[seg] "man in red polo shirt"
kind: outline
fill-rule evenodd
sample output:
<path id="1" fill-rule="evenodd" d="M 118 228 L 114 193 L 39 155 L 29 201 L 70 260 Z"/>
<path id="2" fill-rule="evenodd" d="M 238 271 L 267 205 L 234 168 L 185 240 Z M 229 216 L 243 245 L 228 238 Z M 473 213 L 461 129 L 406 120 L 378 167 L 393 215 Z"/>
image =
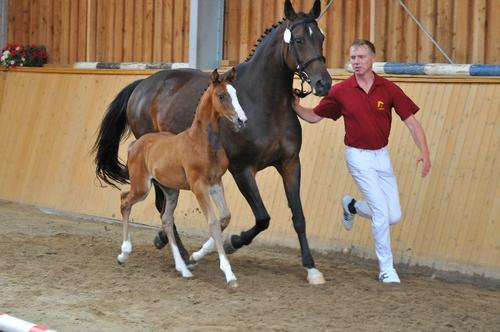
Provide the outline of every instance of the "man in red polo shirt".
<path id="1" fill-rule="evenodd" d="M 348 195 L 342 197 L 343 216 L 342 221 L 346 230 L 352 230 L 355 214 L 371 219 L 376 254 L 379 262 L 379 280 L 384 283 L 400 283 L 399 276 L 394 268 L 390 240 L 390 225 L 398 223 L 401 217 L 401 212 L 397 182 L 393 171 L 387 146 L 391 127 L 392 107 L 406 125 L 420 152 L 419 160 L 423 163 L 421 175 L 425 177 L 429 172 L 431 166 L 428 147 L 424 131 L 414 115 L 419 109 L 409 97 L 396 85 L 390 81 L 375 74 L 371 69 L 375 59 L 375 46 L 368 40 L 355 40 L 350 48 L 350 61 L 354 70 L 354 75 L 342 82 L 335 84 L 315 108 L 306 108 L 301 106 L 297 97 L 295 101 L 295 110 L 302 119 L 313 124 L 327 117 L 337 121 L 341 116 L 344 118 L 345 132 L 344 142 L 346 146 L 345 151 L 346 164 L 362 195 L 364 200 L 356 200 Z"/>

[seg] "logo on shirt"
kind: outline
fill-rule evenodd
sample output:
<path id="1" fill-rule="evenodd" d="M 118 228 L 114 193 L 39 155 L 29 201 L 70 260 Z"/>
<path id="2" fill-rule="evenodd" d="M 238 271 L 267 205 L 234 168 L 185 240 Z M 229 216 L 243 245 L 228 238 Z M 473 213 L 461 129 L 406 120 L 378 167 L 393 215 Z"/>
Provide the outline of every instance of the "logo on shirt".
<path id="1" fill-rule="evenodd" d="M 385 109 L 384 106 L 384 102 L 382 101 L 377 101 L 377 110 L 383 111 Z"/>

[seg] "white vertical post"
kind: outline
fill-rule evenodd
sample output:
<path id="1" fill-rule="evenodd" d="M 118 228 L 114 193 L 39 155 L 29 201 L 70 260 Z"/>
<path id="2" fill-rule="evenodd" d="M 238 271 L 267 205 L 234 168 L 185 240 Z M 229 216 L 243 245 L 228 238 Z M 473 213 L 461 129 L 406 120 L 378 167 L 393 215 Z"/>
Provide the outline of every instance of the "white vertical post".
<path id="1" fill-rule="evenodd" d="M 189 43 L 189 67 L 193 68 L 210 70 L 218 67 L 222 58 L 223 44 L 224 20 L 224 0 L 190 0 L 190 20 Z"/>
<path id="2" fill-rule="evenodd" d="M 7 41 L 8 27 L 8 0 L 0 0 L 0 51 L 5 45 Z M 12 41 L 10 42 L 14 42 L 16 41 Z"/>
<path id="3" fill-rule="evenodd" d="M 370 41 L 375 44 L 376 22 L 376 5 L 375 1 L 377 0 L 371 0 L 370 3 Z"/>

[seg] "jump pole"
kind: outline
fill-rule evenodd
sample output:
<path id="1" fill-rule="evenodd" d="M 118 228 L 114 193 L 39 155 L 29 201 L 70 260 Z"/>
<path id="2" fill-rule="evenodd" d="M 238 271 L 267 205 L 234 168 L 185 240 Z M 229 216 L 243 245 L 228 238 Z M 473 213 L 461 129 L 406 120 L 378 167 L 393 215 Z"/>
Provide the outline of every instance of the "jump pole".
<path id="1" fill-rule="evenodd" d="M 373 71 L 377 73 L 386 74 L 411 75 L 452 75 L 475 76 L 500 76 L 500 65 L 494 64 L 453 64 L 431 63 L 409 63 L 387 62 L 375 62 L 373 65 Z M 347 63 L 345 69 L 350 72 L 354 72 L 351 64 Z"/>
<path id="2" fill-rule="evenodd" d="M 56 331 L 34 324 L 12 316 L 8 315 L 4 313 L 0 312 L 0 331 L 7 332 L 56 332 Z"/>

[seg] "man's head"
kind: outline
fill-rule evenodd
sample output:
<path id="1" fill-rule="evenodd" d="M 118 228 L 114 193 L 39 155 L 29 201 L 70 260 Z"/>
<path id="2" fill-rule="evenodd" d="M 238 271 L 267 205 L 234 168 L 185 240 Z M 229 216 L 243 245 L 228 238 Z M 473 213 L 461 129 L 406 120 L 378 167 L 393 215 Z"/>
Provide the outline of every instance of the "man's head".
<path id="1" fill-rule="evenodd" d="M 375 60 L 375 46 L 370 41 L 362 39 L 358 39 L 353 42 L 350 48 L 350 61 L 352 65 L 354 72 L 357 76 L 362 76 L 372 71 L 372 67 Z"/>

